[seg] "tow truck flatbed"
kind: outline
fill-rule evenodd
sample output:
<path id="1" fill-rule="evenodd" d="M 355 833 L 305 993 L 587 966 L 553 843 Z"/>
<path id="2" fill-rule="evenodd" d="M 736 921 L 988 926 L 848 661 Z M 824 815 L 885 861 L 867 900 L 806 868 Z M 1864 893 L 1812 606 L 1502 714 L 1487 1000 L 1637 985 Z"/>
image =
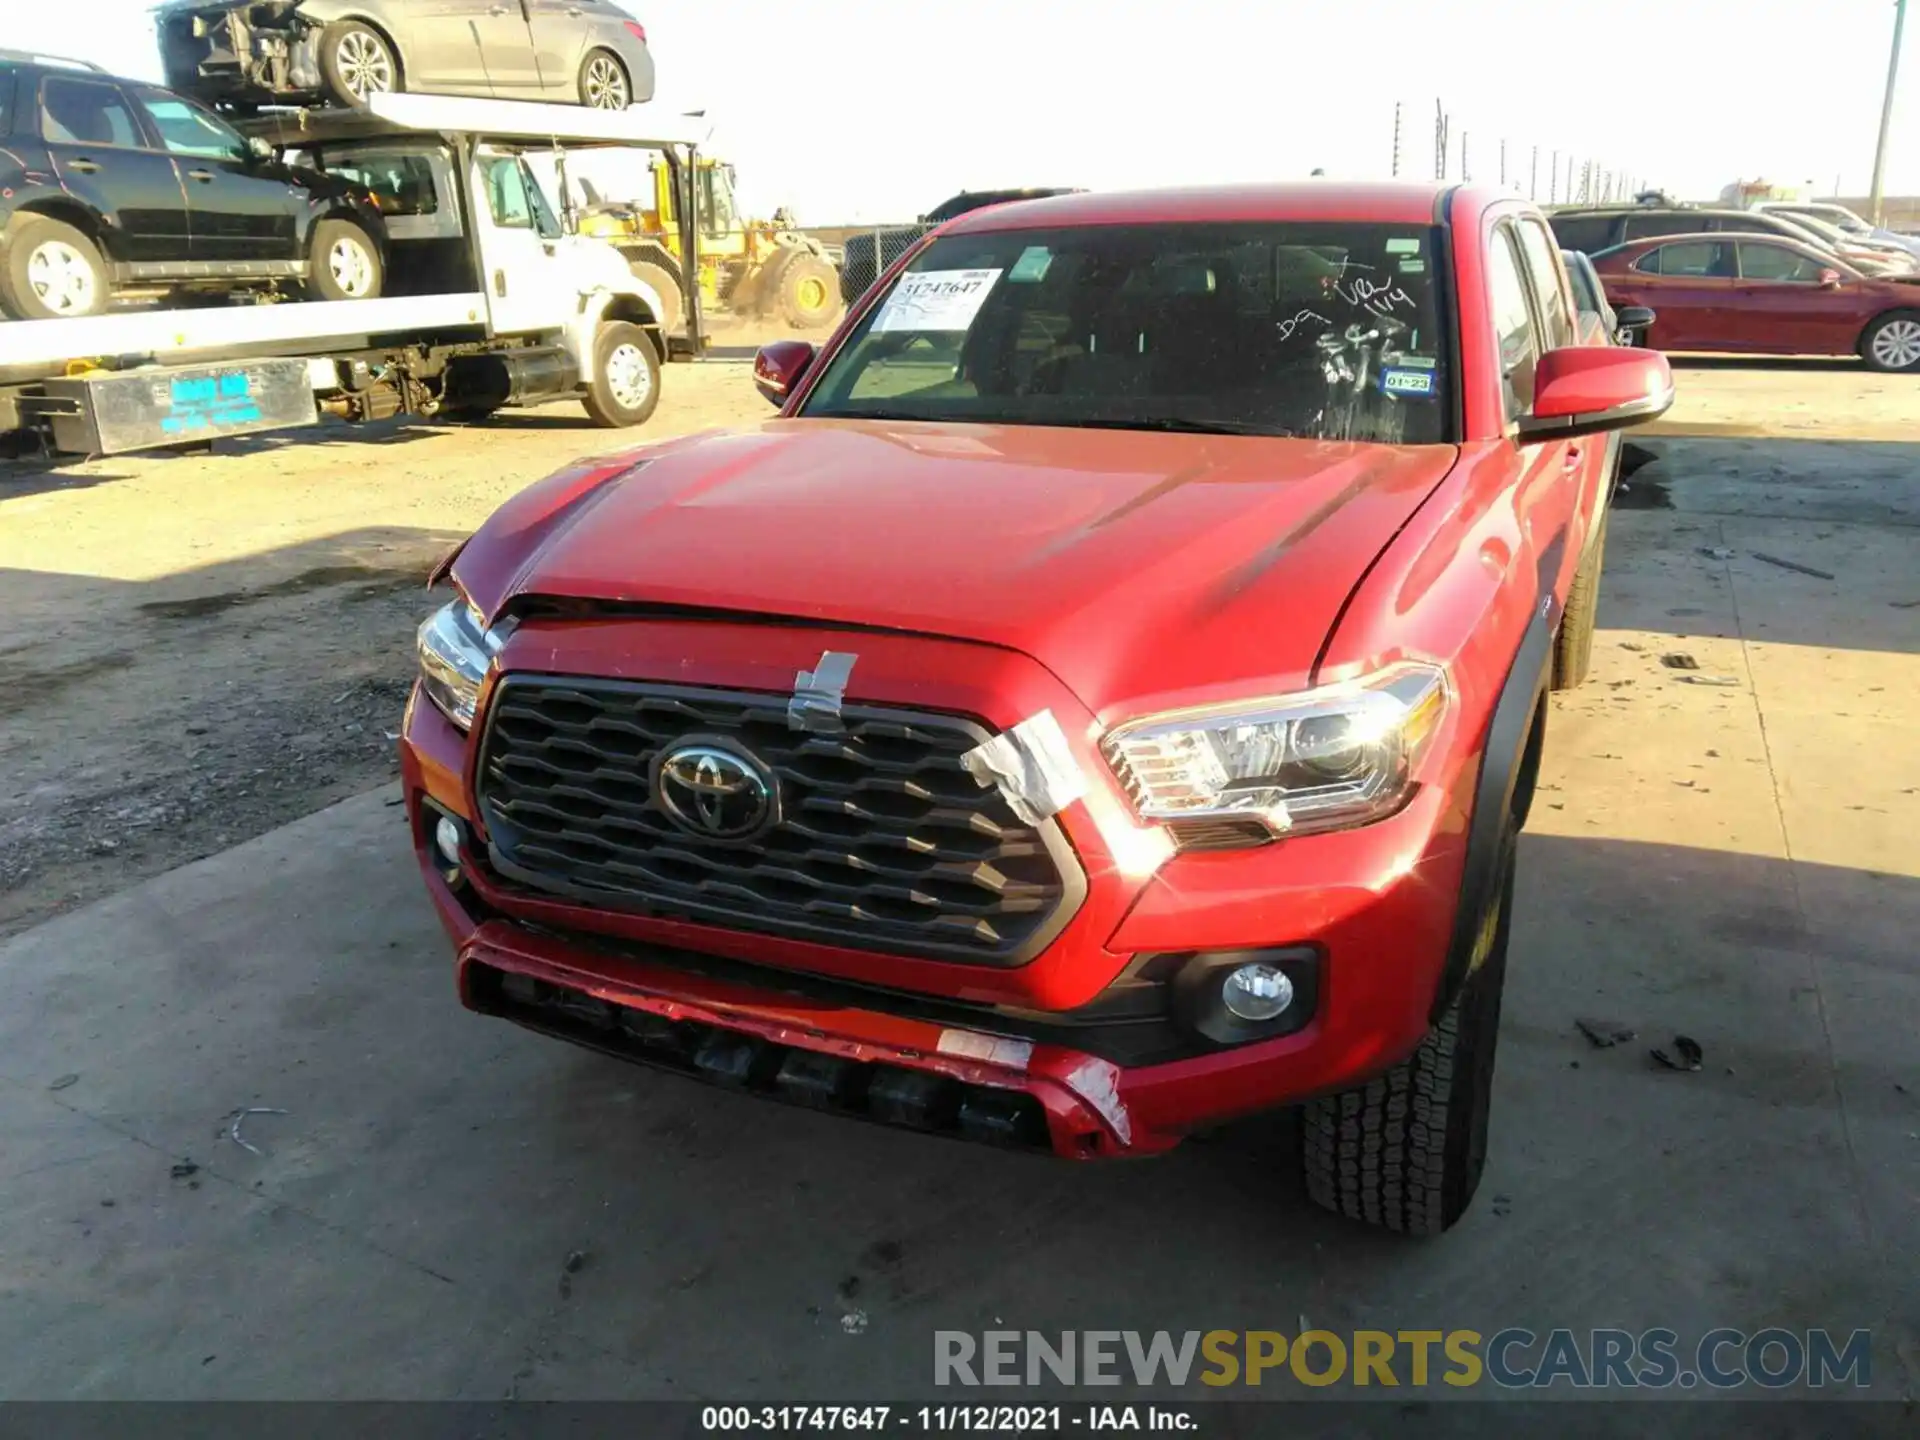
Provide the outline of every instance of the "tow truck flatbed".
<path id="1" fill-rule="evenodd" d="M 55 320 L 0 322 L 0 431 L 31 430 L 58 450 L 97 454 L 309 423 L 322 413 L 354 421 L 417 413 L 460 422 L 570 394 L 603 426 L 642 425 L 657 401 L 659 364 L 673 354 L 699 354 L 706 344 L 691 284 L 682 284 L 686 334 L 668 333 L 661 296 L 610 244 L 566 233 L 541 196 L 525 155 L 545 147 L 622 146 L 659 151 L 692 205 L 692 174 L 708 128 L 702 118 L 526 102 L 389 93 L 373 96 L 367 109 L 267 112 L 239 127 L 322 168 L 388 165 L 397 160 L 427 173 L 425 206 L 388 215 L 390 296 L 350 301 L 288 301 L 137 310 Z M 683 244 L 697 256 L 698 235 L 683 221 Z"/>
<path id="2" fill-rule="evenodd" d="M 345 342 L 380 336 L 432 334 L 486 326 L 486 296 L 475 292 L 359 300 L 232 305 L 228 307 L 129 311 L 80 318 L 0 322 L 0 375 L 21 380 L 28 372 L 61 375 L 71 363 L 103 358 L 148 357 L 163 361 L 187 360 L 269 347 L 283 355 L 326 354 Z"/>

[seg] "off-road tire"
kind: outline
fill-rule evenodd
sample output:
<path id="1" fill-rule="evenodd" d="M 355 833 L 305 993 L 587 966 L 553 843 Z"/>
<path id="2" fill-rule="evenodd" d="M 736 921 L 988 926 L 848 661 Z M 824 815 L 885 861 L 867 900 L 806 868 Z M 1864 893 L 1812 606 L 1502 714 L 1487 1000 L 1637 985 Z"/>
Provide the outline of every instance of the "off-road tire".
<path id="1" fill-rule="evenodd" d="M 650 286 L 660 297 L 661 313 L 656 316 L 663 333 L 668 336 L 678 335 L 682 328 L 684 304 L 679 282 L 665 267 L 650 261 L 634 260 L 629 262 L 629 269 L 635 278 Z"/>
<path id="2" fill-rule="evenodd" d="M 1863 332 L 1860 343 L 1860 354 L 1870 368 L 1889 373 L 1920 373 L 1920 352 L 1904 363 L 1890 360 L 1875 353 L 1876 343 L 1884 333 L 1896 326 L 1902 327 L 1900 334 L 1907 335 L 1913 333 L 1905 327 L 1920 327 L 1920 310 L 1909 309 L 1889 312 L 1876 318 Z"/>
<path id="3" fill-rule="evenodd" d="M 1588 554 L 1573 578 L 1553 650 L 1551 688 L 1557 691 L 1573 689 L 1584 682 L 1590 670 L 1600 582 L 1610 509 L 1603 509 Z"/>
<path id="4" fill-rule="evenodd" d="M 654 342 L 644 329 L 627 321 L 605 322 L 596 340 L 593 377 L 582 403 L 593 423 L 606 428 L 626 428 L 643 424 L 656 409 L 660 391 L 659 362 Z M 645 381 L 644 394 L 637 398 L 609 376 L 610 365 L 617 358 L 644 367 Z"/>
<path id="5" fill-rule="evenodd" d="M 359 47 L 364 53 L 383 55 L 389 82 L 379 89 L 396 93 L 404 89 L 404 77 L 398 53 L 390 40 L 379 31 L 361 22 L 348 20 L 335 22 L 323 30 L 319 46 L 319 56 L 324 86 L 330 97 L 338 103 L 353 108 L 365 108 L 366 100 L 355 92 L 350 82 L 341 46 Z"/>
<path id="6" fill-rule="evenodd" d="M 603 48 L 591 49 L 583 58 L 577 79 L 577 102 L 584 107 L 611 110 L 624 110 L 633 104 L 632 78 L 623 62 L 612 52 Z M 617 75 L 619 92 L 625 96 L 625 105 L 610 105 L 602 102 L 607 93 L 605 75 Z"/>
<path id="7" fill-rule="evenodd" d="M 84 233 L 70 224 L 44 216 L 24 214 L 17 216 L 7 231 L 4 264 L 0 266 L 0 306 L 10 318 L 25 320 L 70 318 L 102 313 L 111 302 L 112 286 L 100 248 Z M 35 253 L 48 243 L 63 246 L 91 271 L 92 299 L 84 309 L 61 310 L 47 305 L 35 292 L 30 280 L 29 262 Z"/>
<path id="8" fill-rule="evenodd" d="M 818 330 L 828 327 L 840 313 L 842 306 L 837 272 L 826 260 L 809 252 L 796 251 L 781 269 L 778 276 L 777 307 L 779 316 L 784 323 L 796 330 Z"/>
<path id="9" fill-rule="evenodd" d="M 1410 1058 L 1361 1088 L 1308 1102 L 1300 1119 L 1306 1192 L 1316 1204 L 1348 1218 L 1409 1235 L 1434 1236 L 1453 1226 L 1467 1210 L 1484 1171 L 1493 1074 L 1512 909 L 1516 826 L 1503 837 L 1503 873 L 1475 943 L 1475 964 L 1458 993 Z"/>
<path id="10" fill-rule="evenodd" d="M 318 299 L 329 301 L 372 299 L 380 296 L 384 283 L 384 267 L 379 248 L 370 235 L 362 227 L 347 220 L 329 219 L 315 225 L 310 247 L 308 287 Z M 330 258 L 336 246 L 355 244 L 361 251 L 369 271 L 368 287 L 357 293 L 344 288 L 333 272 Z"/>

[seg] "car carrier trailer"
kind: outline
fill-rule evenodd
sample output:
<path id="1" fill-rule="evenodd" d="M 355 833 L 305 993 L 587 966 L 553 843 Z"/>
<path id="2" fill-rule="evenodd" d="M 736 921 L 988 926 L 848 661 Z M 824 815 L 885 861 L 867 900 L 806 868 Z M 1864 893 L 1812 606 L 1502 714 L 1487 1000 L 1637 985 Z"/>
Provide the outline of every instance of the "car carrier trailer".
<path id="1" fill-rule="evenodd" d="M 30 432 L 55 452 L 109 454 L 315 423 L 323 415 L 359 422 L 406 414 L 473 422 L 504 408 L 577 395 L 596 422 L 614 427 L 643 423 L 657 403 L 661 361 L 705 349 L 697 282 L 688 281 L 676 307 L 632 271 L 616 249 L 602 241 L 566 233 L 525 157 L 549 150 L 615 145 L 658 151 L 678 183 L 690 187 L 704 127 L 638 110 L 611 112 L 561 105 L 392 93 L 374 96 L 368 109 L 264 115 L 242 127 L 308 164 L 363 181 L 379 196 L 389 233 L 388 281 L 381 299 L 338 302 L 237 303 L 209 308 L 133 310 L 80 318 L 0 323 L 0 432 Z M 695 254 L 700 236 L 688 217 L 682 241 Z M 672 334 L 660 322 L 676 312 L 682 319 Z"/>

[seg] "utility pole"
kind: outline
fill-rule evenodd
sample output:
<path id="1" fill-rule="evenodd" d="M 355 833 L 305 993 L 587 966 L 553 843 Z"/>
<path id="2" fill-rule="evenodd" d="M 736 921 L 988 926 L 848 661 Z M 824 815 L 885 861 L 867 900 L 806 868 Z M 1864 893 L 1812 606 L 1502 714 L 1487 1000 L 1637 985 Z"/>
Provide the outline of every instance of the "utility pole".
<path id="1" fill-rule="evenodd" d="M 1549 203 L 1557 203 L 1558 199 L 1559 164 L 1559 151 L 1553 150 L 1551 156 Z"/>
<path id="2" fill-rule="evenodd" d="M 1394 178 L 1399 178 L 1401 163 L 1401 142 L 1402 104 L 1396 100 L 1394 108 L 1391 174 Z"/>
<path id="3" fill-rule="evenodd" d="M 1536 145 L 1532 147 L 1531 158 L 1529 188 L 1529 199 L 1538 200 L 1538 191 L 1537 180 L 1539 147 Z"/>
<path id="4" fill-rule="evenodd" d="M 1884 101 L 1873 166 L 1870 196 L 1870 221 L 1876 226 L 1883 223 L 1883 190 L 1884 170 L 1894 104 L 1907 0 L 1895 0 L 1895 18 Z"/>
<path id="5" fill-rule="evenodd" d="M 1472 178 L 1469 150 L 1469 132 L 1463 130 L 1462 135 L 1461 158 L 1461 177 L 1463 182 L 1470 182 Z"/>
<path id="6" fill-rule="evenodd" d="M 1506 140 L 1502 138 L 1499 145 L 1499 178 L 1500 184 L 1504 189 L 1508 183 L 1507 164 L 1507 145 Z"/>

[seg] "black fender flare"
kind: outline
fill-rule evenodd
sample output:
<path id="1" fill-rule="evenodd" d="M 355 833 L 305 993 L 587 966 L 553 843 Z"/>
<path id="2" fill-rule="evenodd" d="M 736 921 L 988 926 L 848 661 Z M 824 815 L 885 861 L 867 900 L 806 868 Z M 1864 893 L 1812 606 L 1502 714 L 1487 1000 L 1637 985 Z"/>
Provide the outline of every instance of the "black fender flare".
<path id="1" fill-rule="evenodd" d="M 1518 809 L 1523 817 L 1531 798 L 1533 779 L 1529 772 L 1544 737 L 1545 698 L 1551 673 L 1554 631 L 1544 602 L 1528 625 L 1495 706 L 1482 749 L 1457 908 L 1445 962 L 1429 1020 L 1437 1022 L 1467 979 L 1486 908 L 1497 900 L 1503 844 L 1509 816 Z"/>

